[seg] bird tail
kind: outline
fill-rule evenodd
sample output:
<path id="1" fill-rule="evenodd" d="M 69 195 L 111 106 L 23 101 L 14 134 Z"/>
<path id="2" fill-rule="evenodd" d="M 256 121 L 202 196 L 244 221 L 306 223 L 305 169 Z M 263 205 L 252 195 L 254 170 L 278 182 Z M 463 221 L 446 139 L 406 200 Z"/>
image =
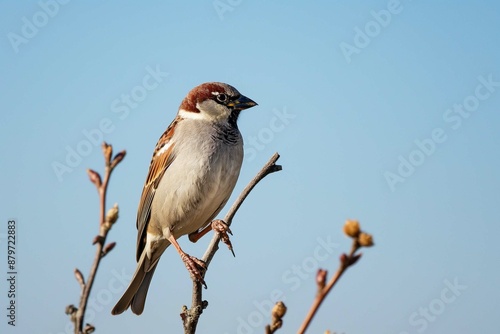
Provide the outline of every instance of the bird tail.
<path id="1" fill-rule="evenodd" d="M 130 284 L 111 312 L 114 316 L 120 314 L 127 310 L 129 306 L 131 306 L 132 312 L 138 315 L 142 314 L 149 286 L 158 262 L 158 258 L 152 267 L 150 262 L 146 257 L 146 251 L 143 252 L 138 262 L 137 267 Z"/>

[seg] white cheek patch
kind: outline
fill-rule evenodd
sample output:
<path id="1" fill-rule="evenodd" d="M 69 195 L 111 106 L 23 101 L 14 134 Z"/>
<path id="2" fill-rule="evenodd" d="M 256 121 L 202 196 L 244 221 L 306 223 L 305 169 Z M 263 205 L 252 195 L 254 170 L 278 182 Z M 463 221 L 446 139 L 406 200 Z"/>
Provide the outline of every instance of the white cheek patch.
<path id="1" fill-rule="evenodd" d="M 206 116 L 204 113 L 200 112 L 196 113 L 197 112 L 191 112 L 181 109 L 178 111 L 178 115 L 186 119 L 200 119 L 204 120 L 208 118 Z M 199 109 L 199 107 L 197 104 L 197 108 Z"/>

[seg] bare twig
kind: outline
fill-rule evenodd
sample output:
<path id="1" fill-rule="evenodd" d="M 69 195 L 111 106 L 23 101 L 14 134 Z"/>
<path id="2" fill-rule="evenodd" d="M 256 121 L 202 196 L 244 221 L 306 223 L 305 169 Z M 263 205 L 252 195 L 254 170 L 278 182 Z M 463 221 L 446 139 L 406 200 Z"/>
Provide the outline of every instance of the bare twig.
<path id="1" fill-rule="evenodd" d="M 352 220 L 348 220 L 344 226 L 344 233 L 353 239 L 353 241 L 350 252 L 348 255 L 344 253 L 340 256 L 340 263 L 339 267 L 328 283 L 326 285 L 327 271 L 319 268 L 316 278 L 316 281 L 318 290 L 317 294 L 309 311 L 300 328 L 297 333 L 302 334 L 306 331 L 317 311 L 328 294 L 346 270 L 358 261 L 362 254 L 356 254 L 356 251 L 363 247 L 368 247 L 373 246 L 373 240 L 371 235 L 361 231 L 358 221 Z"/>
<path id="2" fill-rule="evenodd" d="M 185 334 L 195 334 L 197 325 L 200 316 L 205 308 L 208 306 L 208 302 L 202 300 L 202 284 L 196 280 L 193 280 L 192 304 L 190 310 L 184 305 L 181 315 Z M 257 184 L 267 175 L 282 169 L 281 165 L 276 165 L 276 162 L 279 158 L 279 154 L 275 153 L 266 164 L 254 178 L 245 188 L 236 200 L 226 215 L 224 220 L 228 226 L 230 226 L 233 218 L 239 208 L 248 195 Z M 212 259 L 217 251 L 220 240 L 220 236 L 216 233 L 212 239 L 202 259 L 206 264 L 207 271 Z M 205 277 L 206 270 L 203 275 Z"/>
<path id="3" fill-rule="evenodd" d="M 91 334 L 95 329 L 91 324 L 84 324 L 84 318 L 88 300 L 101 259 L 113 249 L 116 243 L 105 244 L 107 235 L 111 228 L 118 218 L 118 207 L 116 204 L 105 214 L 107 188 L 112 172 L 115 168 L 125 156 L 126 151 L 120 151 L 112 160 L 112 146 L 104 142 L 102 146 L 105 163 L 105 169 L 104 180 L 102 180 L 100 175 L 95 171 L 89 169 L 87 172 L 90 180 L 96 187 L 98 192 L 100 205 L 99 226 L 99 233 L 94 237 L 93 242 L 96 246 L 96 251 L 92 265 L 86 283 L 83 275 L 79 269 L 75 269 L 75 277 L 81 288 L 80 302 L 78 309 L 73 305 L 66 306 L 66 311 L 74 325 L 74 334 Z"/>

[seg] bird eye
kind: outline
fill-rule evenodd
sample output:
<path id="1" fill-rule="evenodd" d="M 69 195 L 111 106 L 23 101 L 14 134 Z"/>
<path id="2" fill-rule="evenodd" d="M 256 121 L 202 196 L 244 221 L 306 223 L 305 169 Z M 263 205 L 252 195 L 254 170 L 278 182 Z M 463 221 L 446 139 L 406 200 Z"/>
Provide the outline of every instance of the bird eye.
<path id="1" fill-rule="evenodd" d="M 221 102 L 222 103 L 226 103 L 228 100 L 228 98 L 226 94 L 222 93 L 221 93 L 216 96 L 217 101 Z"/>

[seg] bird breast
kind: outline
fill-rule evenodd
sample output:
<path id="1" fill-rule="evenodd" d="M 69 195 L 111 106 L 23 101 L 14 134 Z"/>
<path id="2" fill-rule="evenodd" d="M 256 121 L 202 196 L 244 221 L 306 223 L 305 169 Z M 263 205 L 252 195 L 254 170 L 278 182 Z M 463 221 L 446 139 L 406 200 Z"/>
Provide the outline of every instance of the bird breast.
<path id="1" fill-rule="evenodd" d="M 175 238 L 193 232 L 206 225 L 217 215 L 229 198 L 233 190 L 239 175 L 243 157 L 243 142 L 237 128 L 226 128 L 226 125 L 216 125 L 197 120 L 183 119 L 178 125 L 176 131 L 172 137 L 174 159 L 164 174 L 158 186 L 152 203 L 150 224 L 154 227 L 162 229 L 169 227 Z"/>

